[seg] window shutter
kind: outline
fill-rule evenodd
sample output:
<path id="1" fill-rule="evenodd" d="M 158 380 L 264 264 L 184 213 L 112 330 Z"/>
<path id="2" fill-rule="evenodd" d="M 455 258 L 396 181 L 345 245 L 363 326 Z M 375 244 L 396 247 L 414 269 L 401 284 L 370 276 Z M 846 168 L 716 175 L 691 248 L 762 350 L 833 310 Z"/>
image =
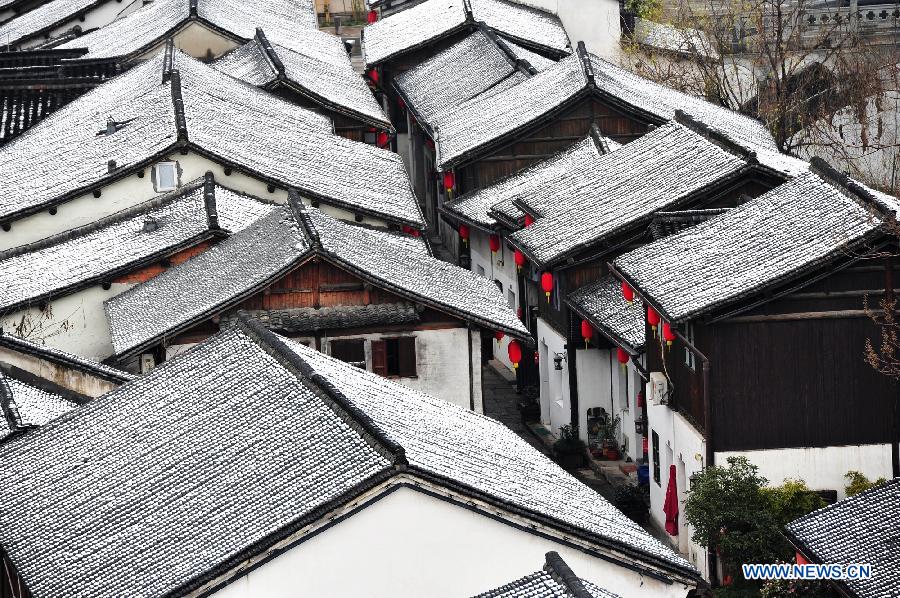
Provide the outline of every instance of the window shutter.
<path id="1" fill-rule="evenodd" d="M 401 377 L 412 377 L 416 376 L 416 364 L 415 337 L 403 337 L 398 339 L 398 372 Z"/>
<path id="2" fill-rule="evenodd" d="M 376 374 L 387 377 L 386 341 L 372 341 L 371 345 L 372 349 L 372 371 Z"/>

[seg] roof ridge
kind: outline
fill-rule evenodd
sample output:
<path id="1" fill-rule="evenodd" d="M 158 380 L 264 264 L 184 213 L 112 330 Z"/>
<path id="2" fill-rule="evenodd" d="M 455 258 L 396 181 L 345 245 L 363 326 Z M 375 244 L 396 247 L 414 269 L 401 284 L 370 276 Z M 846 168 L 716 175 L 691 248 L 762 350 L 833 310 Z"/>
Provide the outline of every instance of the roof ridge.
<path id="1" fill-rule="evenodd" d="M 726 136 L 726 135 L 717 129 L 695 118 L 681 109 L 675 109 L 674 121 L 695 133 L 699 134 L 712 143 L 744 160 L 749 164 L 758 164 L 756 152 Z"/>
<path id="2" fill-rule="evenodd" d="M 318 231 L 303 202 L 298 190 L 295 187 L 288 190 L 288 204 L 289 210 L 297 222 L 303 229 L 311 244 L 311 250 L 318 251 L 322 249 L 322 244 Z"/>
<path id="3" fill-rule="evenodd" d="M 156 209 L 174 202 L 195 191 L 203 185 L 204 179 L 196 179 L 178 189 L 129 207 L 84 225 L 61 232 L 27 244 L 0 251 L 0 261 L 24 254 L 38 251 L 72 240 L 143 214 L 149 210 Z"/>
<path id="4" fill-rule="evenodd" d="M 189 0 L 189 18 L 198 18 L 198 0 Z"/>
<path id="5" fill-rule="evenodd" d="M 551 551 L 546 553 L 545 558 L 545 565 L 544 569 L 550 574 L 553 579 L 565 587 L 569 594 L 575 598 L 593 598 L 592 594 L 585 588 L 581 580 L 556 551 Z"/>
<path id="6" fill-rule="evenodd" d="M 841 173 L 820 157 L 812 157 L 809 162 L 811 172 L 824 180 L 839 191 L 853 199 L 867 208 L 872 208 L 882 217 L 888 219 L 895 219 L 898 215 L 874 195 L 871 190 L 851 179 L 849 175 Z"/>
<path id="7" fill-rule="evenodd" d="M 579 41 L 576 48 L 576 52 L 579 58 L 583 73 L 587 81 L 587 85 L 592 88 L 596 86 L 594 75 L 593 67 L 591 63 L 590 55 L 587 51 L 586 47 L 583 41 Z"/>
<path id="8" fill-rule="evenodd" d="M 21 426 L 21 417 L 14 399 L 11 388 L 8 384 L 5 373 L 0 369 L 0 414 L 6 422 L 10 432 L 16 432 Z"/>
<path id="9" fill-rule="evenodd" d="M 525 71 L 529 75 L 535 75 L 539 72 L 526 60 L 518 57 L 509 45 L 491 28 L 483 21 L 477 21 L 476 26 L 500 51 L 514 69 Z"/>
<path id="10" fill-rule="evenodd" d="M 173 68 L 174 48 L 174 38 L 169 38 L 166 43 L 162 63 L 162 82 L 164 83 L 169 82 Z"/>
<path id="11" fill-rule="evenodd" d="M 277 72 L 279 78 L 284 78 L 286 70 L 283 63 L 261 27 L 257 27 L 255 33 L 255 39 L 262 49 L 265 56 L 272 64 Z"/>
<path id="12" fill-rule="evenodd" d="M 177 133 L 177 139 L 178 143 L 183 145 L 188 143 L 188 132 L 183 99 L 180 71 L 174 67 L 174 49 L 173 56 L 169 79 Z"/>
<path id="13" fill-rule="evenodd" d="M 408 464 L 405 454 L 405 449 L 376 424 L 368 415 L 354 404 L 325 377 L 299 355 L 288 347 L 283 339 L 249 317 L 245 311 L 239 310 L 238 315 L 237 326 L 250 337 L 264 350 L 294 371 L 301 383 L 314 392 L 318 391 L 327 397 L 326 403 L 343 419 L 377 450 L 390 460 L 396 469 L 404 469 Z"/>
<path id="14" fill-rule="evenodd" d="M 471 0 L 463 0 L 463 8 L 465 16 L 465 21 L 469 23 L 474 23 L 474 13 L 471 4 Z"/>
<path id="15" fill-rule="evenodd" d="M 203 189 L 204 187 L 204 203 L 207 214 L 208 224 L 210 230 L 220 230 L 217 207 L 216 196 L 216 187 L 214 175 L 212 171 L 207 171 L 204 176 Z"/>

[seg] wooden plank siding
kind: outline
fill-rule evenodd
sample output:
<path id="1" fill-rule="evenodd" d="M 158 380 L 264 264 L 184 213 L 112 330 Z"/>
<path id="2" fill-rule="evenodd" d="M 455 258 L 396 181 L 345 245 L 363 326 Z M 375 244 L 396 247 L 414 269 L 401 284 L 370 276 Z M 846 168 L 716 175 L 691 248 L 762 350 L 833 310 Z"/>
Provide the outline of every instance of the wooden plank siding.
<path id="1" fill-rule="evenodd" d="M 146 266 L 143 268 L 119 277 L 112 282 L 117 283 L 140 283 L 145 282 L 161 274 L 172 267 L 187 261 L 192 258 L 207 250 L 213 243 L 206 241 L 189 248 L 183 250 L 157 263 Z"/>

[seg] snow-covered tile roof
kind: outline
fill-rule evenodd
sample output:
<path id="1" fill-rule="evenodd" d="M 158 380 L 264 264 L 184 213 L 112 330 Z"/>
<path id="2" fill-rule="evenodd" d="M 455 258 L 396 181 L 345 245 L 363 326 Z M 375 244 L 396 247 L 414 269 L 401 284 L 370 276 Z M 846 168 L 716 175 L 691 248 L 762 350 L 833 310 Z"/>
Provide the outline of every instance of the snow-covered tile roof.
<path id="1" fill-rule="evenodd" d="M 6 191 L 0 199 L 0 220 L 21 216 L 131 173 L 136 165 L 145 164 L 174 150 L 179 137 L 172 94 L 172 85 L 179 86 L 183 100 L 186 135 L 189 145 L 247 172 L 282 185 L 295 187 L 311 198 L 420 227 L 424 221 L 399 155 L 334 135 L 331 120 L 222 73 L 176 50 L 171 61 L 179 76 L 163 82 L 164 56 L 160 55 L 132 69 L 75 100 L 0 150 L 0 185 Z M 105 136 L 108 118 L 124 124 L 117 132 Z M 117 169 L 110 174 L 108 161 L 115 160 Z"/>
<path id="2" fill-rule="evenodd" d="M 474 598 L 619 598 L 619 596 L 597 586 L 589 581 L 579 578 L 555 551 L 547 554 L 544 568 L 536 572 L 499 587 L 475 596 Z"/>
<path id="3" fill-rule="evenodd" d="M 0 26 L 0 37 L 5 45 L 15 46 L 22 38 L 31 38 L 38 34 L 62 24 L 77 17 L 80 13 L 110 0 L 54 0 L 43 3 L 5 23 Z"/>
<path id="4" fill-rule="evenodd" d="M 282 36 L 303 35 L 304 30 L 318 28 L 317 21 L 312 0 L 268 0 L 263 9 L 258 4 L 239 0 L 197 0 L 197 15 L 191 13 L 191 0 L 155 0 L 127 16 L 117 20 L 95 31 L 61 45 L 60 48 L 88 48 L 87 58 L 100 58 L 138 55 L 151 49 L 189 23 L 197 22 L 222 32 L 227 36 L 239 41 L 248 41 L 254 37 L 256 28 L 261 27 L 273 35 L 278 34 Z"/>
<path id="5" fill-rule="evenodd" d="M 427 0 L 421 3 L 392 14 L 366 27 L 363 36 L 363 49 L 367 65 L 376 65 L 400 54 L 416 49 L 467 28 L 474 28 L 476 23 L 484 22 L 487 27 L 523 45 L 540 48 L 558 55 L 569 52 L 569 41 L 561 22 L 557 16 L 545 11 L 506 0 Z"/>
<path id="6" fill-rule="evenodd" d="M 589 171 L 606 150 L 601 146 L 599 136 L 591 134 L 551 157 L 504 178 L 489 186 L 464 195 L 445 204 L 444 210 L 457 217 L 483 227 L 491 227 L 498 223 L 493 213 L 510 222 L 518 222 L 525 214 L 513 202 L 528 198 L 542 189 L 545 193 L 554 188 L 561 195 L 569 192 L 573 176 L 580 172 Z M 614 149 L 620 145 L 607 139 L 603 139 L 607 149 Z"/>
<path id="7" fill-rule="evenodd" d="M 476 30 L 472 34 L 397 77 L 394 83 L 406 98 L 408 104 L 427 125 L 433 126 L 440 115 L 498 84 L 502 80 L 510 76 L 516 69 L 514 62 L 484 31 Z"/>
<path id="8" fill-rule="evenodd" d="M 220 228 L 230 232 L 237 232 L 274 209 L 273 205 L 223 188 L 201 179 L 192 183 L 185 189 L 136 206 L 88 225 L 53 236 L 35 243 L 0 253 L 0 280 L 5 281 L 0 291 L 0 309 L 10 310 L 19 308 L 93 284 L 110 281 L 117 276 L 213 237 Z M 208 212 L 207 203 L 211 198 L 215 203 L 215 213 Z"/>
<path id="9" fill-rule="evenodd" d="M 104 379 L 120 383 L 133 379 L 134 375 L 124 371 L 32 340 L 24 339 L 8 334 L 4 334 L 0 330 L 0 346 L 18 352 L 28 354 L 64 367 L 92 374 Z"/>
<path id="10" fill-rule="evenodd" d="M 502 40 L 517 59 L 527 61 L 535 70 L 540 71 L 545 70 L 556 63 L 556 61 L 523 47 L 508 40 Z"/>
<path id="11" fill-rule="evenodd" d="M 377 427 L 403 448 L 410 466 L 459 483 L 531 512 L 545 516 L 688 571 L 695 570 L 690 564 L 625 516 L 606 500 L 527 444 L 507 427 L 494 420 L 338 361 L 292 341 L 286 341 L 286 345 L 329 381 L 358 408 L 369 416 Z"/>
<path id="12" fill-rule="evenodd" d="M 645 342 L 645 323 L 643 305 L 640 301 L 627 302 L 622 294 L 622 287 L 619 280 L 610 275 L 604 277 L 598 281 L 581 287 L 570 294 L 567 301 L 575 310 L 614 341 L 630 352 L 641 352 Z"/>
<path id="13" fill-rule="evenodd" d="M 321 31 L 322 37 L 314 37 L 315 43 L 306 44 L 300 52 L 268 40 L 262 30 L 258 30 L 255 39 L 228 53 L 214 63 L 214 68 L 259 87 L 273 84 L 280 79 L 314 102 L 329 110 L 334 110 L 384 128 L 393 128 L 362 77 L 354 71 L 341 39 Z"/>
<path id="14" fill-rule="evenodd" d="M 82 595 L 98 597 L 182 595 L 178 587 L 226 563 L 235 564 L 239 555 L 261 542 L 268 547 L 272 534 L 284 530 L 340 497 L 359 492 L 358 485 L 382 478 L 392 464 L 317 393 L 249 337 L 234 329 L 156 368 L 152 372 L 29 433 L 0 445 L 0 493 L 4 507 L 0 512 L 0 542 L 34 597 L 57 598 L 71 596 L 73 587 Z"/>
<path id="15" fill-rule="evenodd" d="M 175 267 L 157 277 L 107 301 L 106 306 L 115 353 L 120 355 L 226 309 L 272 282 L 316 253 L 321 253 L 362 278 L 407 298 L 476 322 L 481 325 L 528 337 L 528 333 L 495 285 L 474 273 L 430 256 L 421 242 L 406 235 L 367 229 L 336 220 L 313 208 L 301 207 L 292 202 L 291 206 L 282 208 L 188 262 Z"/>
<path id="16" fill-rule="evenodd" d="M 633 38 L 636 43 L 661 51 L 693 56 L 698 53 L 713 60 L 718 57 L 718 53 L 704 32 L 693 28 L 686 28 L 676 27 L 671 24 L 657 22 L 646 19 L 636 18 L 634 27 Z"/>
<path id="17" fill-rule="evenodd" d="M 848 247 L 877 232 L 883 221 L 879 204 L 895 207 L 897 201 L 869 191 L 865 193 L 874 198 L 872 208 L 862 205 L 868 201 L 858 199 L 815 174 L 808 173 L 781 185 L 763 195 L 694 227 L 639 248 L 616 259 L 615 263 L 619 270 L 672 321 L 682 322 L 701 314 L 733 303 L 764 288 L 790 280 L 845 255 Z"/>
<path id="18" fill-rule="evenodd" d="M 0 371 L 0 442 L 14 431 L 43 425 L 55 418 L 77 407 L 75 403 L 64 398 L 58 394 L 52 393 L 12 377 Z"/>
<path id="19" fill-rule="evenodd" d="M 415 323 L 420 321 L 420 311 L 415 304 L 408 302 L 374 304 L 297 308 L 258 310 L 247 310 L 242 313 L 236 312 L 222 316 L 219 324 L 223 327 L 235 322 L 243 315 L 259 323 L 268 329 L 283 334 L 309 333 L 328 330 L 365 327 L 376 325 L 386 325 Z"/>
<path id="20" fill-rule="evenodd" d="M 586 249 L 649 220 L 655 212 L 676 206 L 712 185 L 734 177 L 749 170 L 747 159 L 723 148 L 684 126 L 673 122 L 665 125 L 622 147 L 589 163 L 574 165 L 565 175 L 568 183 L 539 188 L 520 201 L 541 215 L 531 226 L 511 234 L 512 242 L 543 267 L 575 252 Z"/>
<path id="21" fill-rule="evenodd" d="M 900 478 L 895 478 L 882 485 L 843 500 L 795 520 L 786 526 L 787 533 L 807 557 L 813 559 L 815 563 L 870 564 L 872 577 L 868 579 L 844 580 L 838 583 L 849 590 L 849 594 L 861 598 L 889 598 L 896 595 L 897 581 L 900 577 L 900 553 L 897 549 L 900 533 L 897 522 L 900 517 Z"/>
<path id="22" fill-rule="evenodd" d="M 438 123 L 438 161 L 441 168 L 448 168 L 468 154 L 488 144 L 510 135 L 564 104 L 588 86 L 579 56 L 572 55 L 532 77 L 500 93 L 468 102 L 449 112 Z"/>

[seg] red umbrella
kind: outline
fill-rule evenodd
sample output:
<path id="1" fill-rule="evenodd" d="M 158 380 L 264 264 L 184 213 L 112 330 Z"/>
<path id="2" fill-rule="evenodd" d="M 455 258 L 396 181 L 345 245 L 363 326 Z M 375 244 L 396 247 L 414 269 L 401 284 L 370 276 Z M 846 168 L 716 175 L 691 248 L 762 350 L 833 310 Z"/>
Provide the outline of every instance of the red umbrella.
<path id="1" fill-rule="evenodd" d="M 665 530 L 670 536 L 678 536 L 678 516 L 679 512 L 676 483 L 676 467 L 673 463 L 670 467 L 669 477 L 663 510 L 666 516 L 665 523 Z"/>

